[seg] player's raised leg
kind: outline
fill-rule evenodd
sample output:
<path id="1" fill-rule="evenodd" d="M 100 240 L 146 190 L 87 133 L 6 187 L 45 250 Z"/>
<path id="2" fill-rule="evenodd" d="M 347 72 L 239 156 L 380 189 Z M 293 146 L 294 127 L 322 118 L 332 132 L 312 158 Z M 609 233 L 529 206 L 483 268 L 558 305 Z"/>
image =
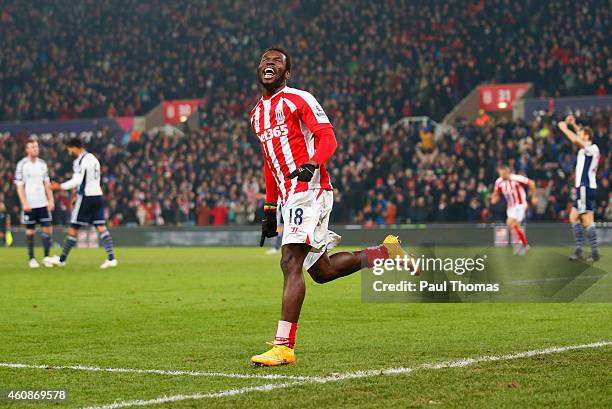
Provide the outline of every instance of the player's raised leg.
<path id="1" fill-rule="evenodd" d="M 314 281 L 321 284 L 352 274 L 364 268 L 371 268 L 374 264 L 374 260 L 381 259 L 394 258 L 398 256 L 402 257 L 406 254 L 401 247 L 401 243 L 396 236 L 388 235 L 381 245 L 352 252 L 341 252 L 335 253 L 330 256 L 325 252 L 308 270 L 308 272 Z"/>

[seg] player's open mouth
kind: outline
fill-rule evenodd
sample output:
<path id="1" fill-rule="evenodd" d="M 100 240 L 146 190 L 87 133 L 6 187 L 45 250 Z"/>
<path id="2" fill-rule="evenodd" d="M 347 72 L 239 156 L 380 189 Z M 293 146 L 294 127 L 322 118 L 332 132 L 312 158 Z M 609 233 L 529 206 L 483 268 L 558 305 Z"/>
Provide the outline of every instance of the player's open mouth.
<path id="1" fill-rule="evenodd" d="M 274 78 L 275 72 L 275 71 L 273 68 L 269 67 L 267 68 L 265 68 L 263 72 L 263 78 L 266 79 L 270 79 Z"/>

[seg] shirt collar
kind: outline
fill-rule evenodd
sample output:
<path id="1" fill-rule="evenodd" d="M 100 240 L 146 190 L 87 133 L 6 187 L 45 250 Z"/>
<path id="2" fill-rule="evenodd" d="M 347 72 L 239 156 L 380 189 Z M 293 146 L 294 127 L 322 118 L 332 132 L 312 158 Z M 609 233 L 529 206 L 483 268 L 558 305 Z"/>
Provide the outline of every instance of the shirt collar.
<path id="1" fill-rule="evenodd" d="M 285 86 L 272 95 L 267 97 L 263 97 L 263 95 L 261 98 L 262 102 L 264 100 L 270 100 L 276 96 L 280 93 L 284 91 L 287 87 L 286 84 Z"/>

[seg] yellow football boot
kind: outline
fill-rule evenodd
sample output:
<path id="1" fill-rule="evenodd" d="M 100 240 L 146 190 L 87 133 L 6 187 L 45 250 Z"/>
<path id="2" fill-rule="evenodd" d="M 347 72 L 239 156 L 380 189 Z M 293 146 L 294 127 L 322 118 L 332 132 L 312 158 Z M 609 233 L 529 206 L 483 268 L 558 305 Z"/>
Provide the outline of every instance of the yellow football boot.
<path id="1" fill-rule="evenodd" d="M 398 256 L 402 257 L 407 254 L 401 247 L 401 242 L 397 236 L 391 235 L 387 235 L 384 240 L 383 243 L 387 250 L 391 258 L 394 259 Z"/>
<path id="2" fill-rule="evenodd" d="M 404 256 L 408 256 L 411 270 L 414 271 L 414 275 L 420 275 L 421 270 L 416 268 L 414 261 L 414 256 L 405 252 L 401 246 L 401 242 L 398 236 L 391 235 L 387 235 L 383 241 L 383 244 L 386 248 L 388 252 L 391 259 L 396 259 L 396 257 L 404 258 Z"/>
<path id="3" fill-rule="evenodd" d="M 265 366 L 276 366 L 283 365 L 292 364 L 296 362 L 296 358 L 294 350 L 284 345 L 273 345 L 271 349 L 266 352 L 262 354 L 256 355 L 251 358 L 251 362 L 256 365 Z"/>

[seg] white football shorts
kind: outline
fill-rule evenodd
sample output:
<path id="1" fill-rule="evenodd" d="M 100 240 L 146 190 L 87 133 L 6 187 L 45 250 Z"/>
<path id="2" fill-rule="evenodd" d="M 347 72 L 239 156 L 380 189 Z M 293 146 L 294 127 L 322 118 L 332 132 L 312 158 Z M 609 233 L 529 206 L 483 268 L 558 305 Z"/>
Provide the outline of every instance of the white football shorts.
<path id="1" fill-rule="evenodd" d="M 304 267 L 307 271 L 325 252 L 334 248 L 340 242 L 341 236 L 327 229 L 333 205 L 333 191 L 317 189 L 293 194 L 282 207 L 282 214 L 284 225 L 282 245 L 299 243 L 300 244 L 309 244 L 311 249 L 304 262 Z"/>
<path id="2" fill-rule="evenodd" d="M 507 208 L 507 217 L 510 218 L 517 220 L 520 223 L 522 223 L 525 217 L 527 211 L 527 207 L 526 205 L 523 205 L 519 206 L 514 206 Z"/>

